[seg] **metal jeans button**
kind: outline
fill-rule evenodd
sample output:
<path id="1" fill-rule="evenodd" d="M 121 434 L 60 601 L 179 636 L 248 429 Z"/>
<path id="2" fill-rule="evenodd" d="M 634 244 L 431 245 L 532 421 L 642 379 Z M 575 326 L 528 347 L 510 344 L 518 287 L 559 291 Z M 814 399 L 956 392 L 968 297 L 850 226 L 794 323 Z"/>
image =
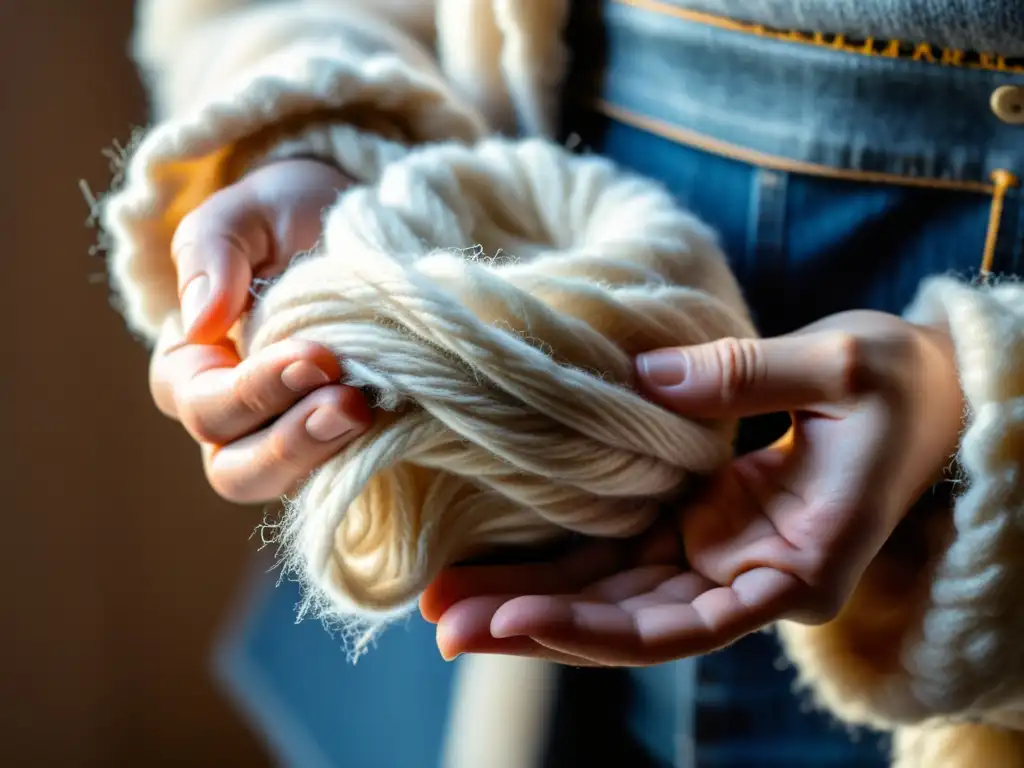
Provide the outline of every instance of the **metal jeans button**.
<path id="1" fill-rule="evenodd" d="M 990 104 L 993 112 L 1003 122 L 1014 125 L 1024 125 L 1024 87 L 1018 86 L 1005 85 L 995 90 L 991 97 Z"/>

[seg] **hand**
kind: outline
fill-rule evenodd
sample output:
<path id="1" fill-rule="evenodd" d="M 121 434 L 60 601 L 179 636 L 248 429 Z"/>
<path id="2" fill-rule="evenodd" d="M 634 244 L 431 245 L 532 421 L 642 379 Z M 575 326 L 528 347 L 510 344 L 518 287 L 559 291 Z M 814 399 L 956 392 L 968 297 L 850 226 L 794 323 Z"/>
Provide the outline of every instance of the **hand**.
<path id="1" fill-rule="evenodd" d="M 151 361 L 150 386 L 156 404 L 164 414 L 179 421 L 201 446 L 208 480 L 221 496 L 240 503 L 266 501 L 291 491 L 305 476 L 366 429 L 370 421 L 370 410 L 358 390 L 340 385 L 341 369 L 331 352 L 315 344 L 285 340 L 243 361 L 227 336 L 248 306 L 253 279 L 270 277 L 283 271 L 294 256 L 313 247 L 320 236 L 322 213 L 351 181 L 332 166 L 309 160 L 292 160 L 271 164 L 257 170 L 238 183 L 215 194 L 182 221 L 172 241 L 172 253 L 177 269 L 182 318 L 167 321 Z"/>
<path id="2" fill-rule="evenodd" d="M 593 541 L 554 564 L 451 568 L 435 581 L 420 600 L 424 617 L 437 623 L 438 646 L 447 659 L 468 651 L 535 656 L 573 665 L 646 665 L 709 652 L 782 618 L 818 624 L 836 616 L 867 567 L 911 505 L 938 478 L 956 450 L 963 404 L 951 341 L 945 331 L 910 325 L 897 317 L 873 312 L 852 312 L 833 316 L 790 335 L 764 340 L 727 340 L 695 347 L 655 351 L 638 359 L 638 376 L 647 395 L 677 413 L 704 418 L 791 412 L 793 425 L 785 437 L 767 448 L 739 457 L 713 476 L 698 495 L 636 541 Z"/>

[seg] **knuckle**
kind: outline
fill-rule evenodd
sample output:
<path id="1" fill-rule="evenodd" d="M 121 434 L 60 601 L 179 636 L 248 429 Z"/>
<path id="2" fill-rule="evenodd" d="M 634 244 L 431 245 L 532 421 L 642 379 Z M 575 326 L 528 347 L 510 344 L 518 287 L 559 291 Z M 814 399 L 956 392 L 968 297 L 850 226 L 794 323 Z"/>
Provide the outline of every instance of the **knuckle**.
<path id="1" fill-rule="evenodd" d="M 918 348 L 911 334 L 897 333 L 865 336 L 849 333 L 837 333 L 831 338 L 829 352 L 838 367 L 839 396 L 854 397 L 871 391 L 882 392 L 897 391 L 908 384 L 908 371 L 915 370 Z"/>
<path id="2" fill-rule="evenodd" d="M 835 393 L 837 399 L 843 399 L 857 395 L 870 387 L 872 377 L 865 343 L 862 338 L 852 333 L 838 332 L 831 338 L 829 352 L 838 370 L 837 384 L 839 391 Z"/>
<path id="3" fill-rule="evenodd" d="M 223 437 L 206 416 L 202 404 L 202 399 L 194 386 L 190 384 L 182 387 L 177 397 L 177 419 L 194 439 L 202 443 L 216 443 Z"/>
<path id="4" fill-rule="evenodd" d="M 218 230 L 216 234 L 211 237 L 217 244 L 221 245 L 224 251 L 229 252 L 236 252 L 240 254 L 248 254 L 250 249 L 250 242 L 238 228 L 237 226 L 226 226 L 222 229 Z"/>
<path id="5" fill-rule="evenodd" d="M 231 388 L 230 399 L 236 409 L 260 419 L 265 419 L 274 416 L 279 409 L 279 392 L 274 382 L 263 368 L 244 371 L 240 370 Z"/>
<path id="6" fill-rule="evenodd" d="M 178 409 L 170 387 L 156 366 L 151 366 L 149 374 L 149 387 L 151 399 L 159 412 L 163 415 L 174 420 L 179 420 Z"/>
<path id="7" fill-rule="evenodd" d="M 280 495 L 277 489 L 268 486 L 262 464 L 257 459 L 240 466 L 235 460 L 225 464 L 216 460 L 220 452 L 207 443 L 203 447 L 205 476 L 210 487 L 219 497 L 228 502 L 236 504 L 249 504 L 264 503 L 272 500 Z"/>
<path id="8" fill-rule="evenodd" d="M 730 337 L 722 340 L 713 347 L 717 356 L 716 367 L 721 376 L 719 383 L 723 403 L 727 404 L 733 402 L 766 376 L 766 366 L 762 352 L 756 340 Z"/>
<path id="9" fill-rule="evenodd" d="M 309 441 L 305 439 L 303 431 L 300 435 L 299 430 L 279 430 L 275 429 L 270 432 L 263 450 L 262 462 L 264 466 L 276 468 L 275 474 L 282 472 L 290 476 L 298 477 L 306 473 L 314 462 L 311 454 Z"/>
<path id="10" fill-rule="evenodd" d="M 246 504 L 265 500 L 253 497 L 251 491 L 251 484 L 243 477 L 237 473 L 221 471 L 213 464 L 207 462 L 206 471 L 206 478 L 212 490 L 223 500 L 236 504 Z"/>

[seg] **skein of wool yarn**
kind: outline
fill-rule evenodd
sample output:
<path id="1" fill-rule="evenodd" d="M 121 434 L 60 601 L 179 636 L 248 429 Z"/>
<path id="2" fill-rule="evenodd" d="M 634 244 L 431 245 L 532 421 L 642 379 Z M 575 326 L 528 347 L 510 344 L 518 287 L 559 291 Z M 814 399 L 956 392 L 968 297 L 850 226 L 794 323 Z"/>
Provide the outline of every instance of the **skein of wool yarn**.
<path id="1" fill-rule="evenodd" d="M 281 527 L 286 563 L 306 585 L 304 608 L 368 638 L 390 619 L 405 613 L 441 568 L 498 546 L 539 544 L 572 533 L 621 538 L 641 532 L 692 474 L 709 472 L 729 458 L 735 424 L 691 421 L 669 413 L 632 392 L 634 355 L 652 348 L 755 335 L 736 283 L 710 233 L 657 185 L 621 170 L 602 158 L 575 155 L 546 141 L 491 139 L 471 148 L 448 143 L 418 149 L 387 168 L 377 184 L 348 190 L 326 217 L 321 247 L 295 261 L 257 300 L 247 321 L 246 346 L 251 353 L 289 337 L 308 339 L 332 349 L 343 363 L 349 384 L 365 388 L 378 410 L 372 429 L 317 470 L 289 507 Z"/>

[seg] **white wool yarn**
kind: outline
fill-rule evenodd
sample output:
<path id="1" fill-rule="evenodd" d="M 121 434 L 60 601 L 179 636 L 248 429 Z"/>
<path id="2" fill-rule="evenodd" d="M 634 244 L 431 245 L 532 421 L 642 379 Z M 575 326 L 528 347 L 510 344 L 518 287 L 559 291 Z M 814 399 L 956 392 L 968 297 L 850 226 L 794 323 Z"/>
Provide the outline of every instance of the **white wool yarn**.
<path id="1" fill-rule="evenodd" d="M 326 217 L 322 246 L 298 260 L 258 298 L 247 324 L 247 346 L 251 353 L 290 336 L 312 340 L 337 352 L 351 384 L 367 389 L 378 409 L 373 429 L 321 467 L 291 504 L 282 527 L 286 558 L 308 587 L 305 608 L 350 627 L 372 628 L 406 612 L 441 568 L 496 546 L 537 544 L 572 532 L 609 537 L 633 536 L 651 523 L 662 503 L 679 492 L 690 473 L 708 473 L 729 458 L 734 424 L 691 421 L 668 413 L 632 391 L 634 355 L 652 348 L 755 335 L 740 292 L 712 235 L 656 184 L 622 171 L 602 158 L 578 156 L 545 141 L 491 139 L 471 148 L 451 143 L 421 148 L 387 168 L 377 184 L 348 190 Z"/>

